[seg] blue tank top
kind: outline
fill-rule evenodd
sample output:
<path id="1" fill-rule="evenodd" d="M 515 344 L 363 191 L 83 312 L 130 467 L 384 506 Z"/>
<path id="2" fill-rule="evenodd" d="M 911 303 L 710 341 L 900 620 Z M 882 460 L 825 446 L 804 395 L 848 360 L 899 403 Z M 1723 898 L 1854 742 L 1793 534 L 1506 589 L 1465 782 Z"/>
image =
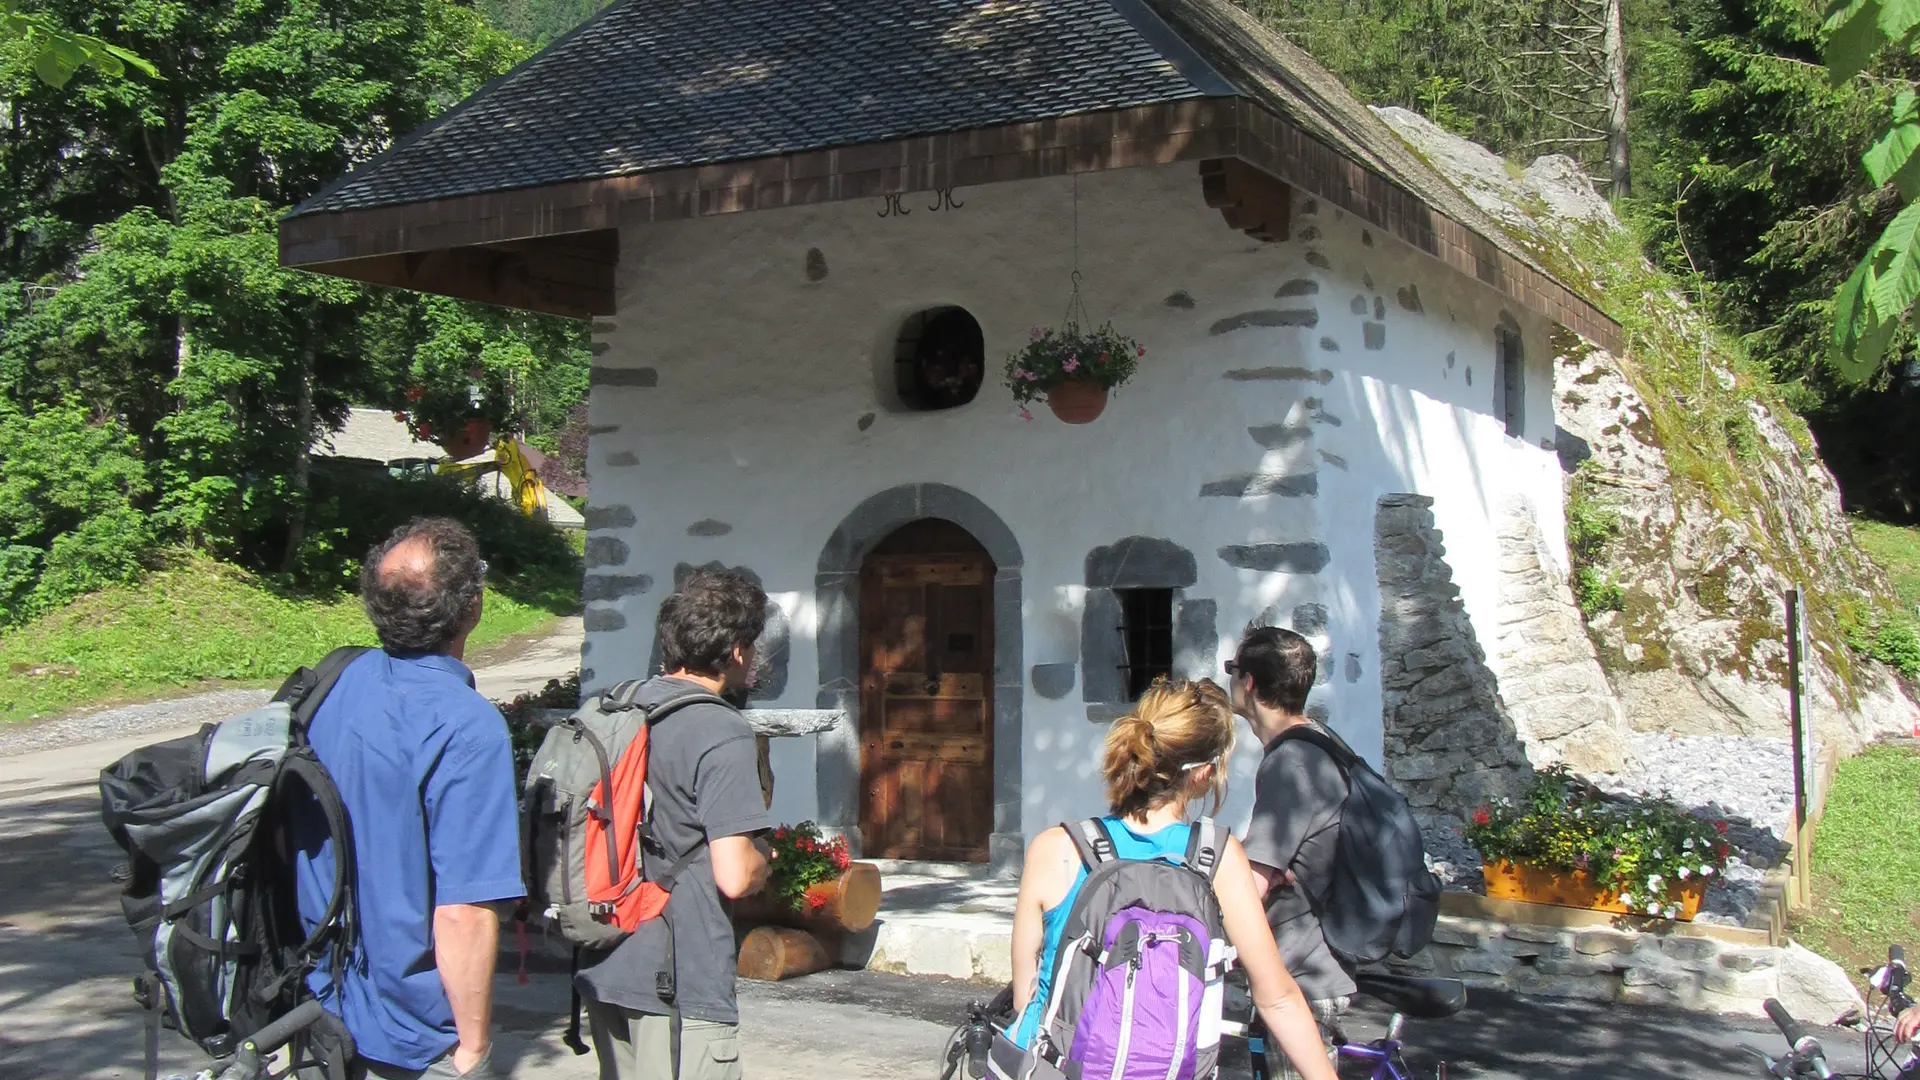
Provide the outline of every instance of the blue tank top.
<path id="1" fill-rule="evenodd" d="M 1067 918 L 1088 875 L 1085 865 L 1079 868 L 1074 882 L 1059 904 L 1046 910 L 1043 915 L 1044 933 L 1036 991 L 1008 1038 L 1022 1049 L 1027 1048 L 1035 1032 L 1052 988 L 1053 966 Z M 1114 844 L 1115 855 L 1120 859 L 1143 860 L 1159 858 L 1171 861 L 1185 858 L 1192 826 L 1178 822 L 1144 836 L 1137 833 L 1120 818 L 1107 816 L 1099 819 Z"/>

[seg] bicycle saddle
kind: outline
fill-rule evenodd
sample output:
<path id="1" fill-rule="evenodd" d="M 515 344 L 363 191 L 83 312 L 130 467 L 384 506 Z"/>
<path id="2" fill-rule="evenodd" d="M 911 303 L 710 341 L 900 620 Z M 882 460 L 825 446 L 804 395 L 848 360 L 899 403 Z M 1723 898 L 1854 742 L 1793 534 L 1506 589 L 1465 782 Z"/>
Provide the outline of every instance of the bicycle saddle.
<path id="1" fill-rule="evenodd" d="M 1415 1019 L 1431 1019 L 1450 1016 L 1461 1011 L 1467 1004 L 1467 993 L 1463 982 L 1453 979 L 1415 978 L 1375 972 L 1360 972 L 1354 976 L 1358 991 L 1383 1002 L 1398 1012 Z"/>

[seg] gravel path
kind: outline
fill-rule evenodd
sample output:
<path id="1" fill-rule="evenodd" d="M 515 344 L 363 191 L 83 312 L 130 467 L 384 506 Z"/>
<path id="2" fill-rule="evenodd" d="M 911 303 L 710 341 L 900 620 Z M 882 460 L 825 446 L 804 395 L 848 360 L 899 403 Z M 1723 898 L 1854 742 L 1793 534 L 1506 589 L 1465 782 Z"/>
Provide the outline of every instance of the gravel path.
<path id="1" fill-rule="evenodd" d="M 272 692 L 262 689 L 238 689 L 209 692 L 175 699 L 90 710 L 60 719 L 26 725 L 0 726 L 0 757 L 141 735 L 146 733 L 191 727 L 201 723 L 219 720 L 267 702 Z"/>

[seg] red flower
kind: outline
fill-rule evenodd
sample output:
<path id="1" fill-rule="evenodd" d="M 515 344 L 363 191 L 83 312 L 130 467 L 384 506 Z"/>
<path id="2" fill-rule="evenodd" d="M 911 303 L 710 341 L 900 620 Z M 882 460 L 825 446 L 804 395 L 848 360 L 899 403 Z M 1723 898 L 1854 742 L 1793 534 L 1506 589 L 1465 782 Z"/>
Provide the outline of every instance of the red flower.
<path id="1" fill-rule="evenodd" d="M 814 893 L 810 891 L 805 895 L 810 908 L 817 909 L 827 906 L 828 898 L 824 893 Z"/>
<path id="2" fill-rule="evenodd" d="M 403 411 L 395 411 L 392 416 L 396 422 L 405 423 L 408 417 L 407 413 Z"/>
<path id="3" fill-rule="evenodd" d="M 1138 357 L 1143 358 L 1146 354 L 1146 350 L 1143 345 L 1138 347 L 1137 354 Z"/>
<path id="4" fill-rule="evenodd" d="M 1718 858 L 1724 859 L 1728 856 L 1730 849 L 1729 845 L 1725 843 L 1720 843 L 1715 846 L 1715 851 Z"/>
<path id="5" fill-rule="evenodd" d="M 431 423 L 427 422 L 421 422 L 419 426 L 419 436 L 430 439 L 432 438 L 433 430 Z"/>
<path id="6" fill-rule="evenodd" d="M 425 392 L 424 388 L 415 386 L 410 388 L 405 391 L 405 397 L 408 402 L 418 402 L 425 396 Z"/>
<path id="7" fill-rule="evenodd" d="M 846 870 L 850 864 L 850 857 L 845 850 L 839 850 L 834 853 L 833 858 L 834 865 L 841 870 Z"/>
<path id="8" fill-rule="evenodd" d="M 1719 833 L 1723 835 L 1727 834 L 1729 830 L 1729 823 L 1725 820 L 1718 820 L 1714 822 L 1714 826 Z"/>
<path id="9" fill-rule="evenodd" d="M 1477 826 L 1486 826 L 1490 824 L 1491 820 L 1491 815 L 1488 807 L 1483 806 L 1478 808 L 1473 812 L 1472 819 L 1473 823 Z"/>

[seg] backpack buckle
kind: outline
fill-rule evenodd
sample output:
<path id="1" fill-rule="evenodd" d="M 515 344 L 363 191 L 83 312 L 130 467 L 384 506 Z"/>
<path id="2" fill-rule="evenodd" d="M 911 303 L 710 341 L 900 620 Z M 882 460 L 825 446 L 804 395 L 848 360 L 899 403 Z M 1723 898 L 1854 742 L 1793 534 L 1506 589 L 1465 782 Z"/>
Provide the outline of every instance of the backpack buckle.
<path id="1" fill-rule="evenodd" d="M 596 918 L 610 916 L 614 913 L 616 904 L 609 902 L 589 902 L 588 907 L 589 915 Z"/>
<path id="2" fill-rule="evenodd" d="M 671 1004 L 677 996 L 674 973 L 670 971 L 661 971 L 656 973 L 656 993 L 663 1001 Z"/>
<path id="3" fill-rule="evenodd" d="M 1217 860 L 1218 856 L 1216 852 L 1210 848 L 1201 848 L 1195 855 L 1194 861 L 1201 871 L 1211 871 Z"/>

